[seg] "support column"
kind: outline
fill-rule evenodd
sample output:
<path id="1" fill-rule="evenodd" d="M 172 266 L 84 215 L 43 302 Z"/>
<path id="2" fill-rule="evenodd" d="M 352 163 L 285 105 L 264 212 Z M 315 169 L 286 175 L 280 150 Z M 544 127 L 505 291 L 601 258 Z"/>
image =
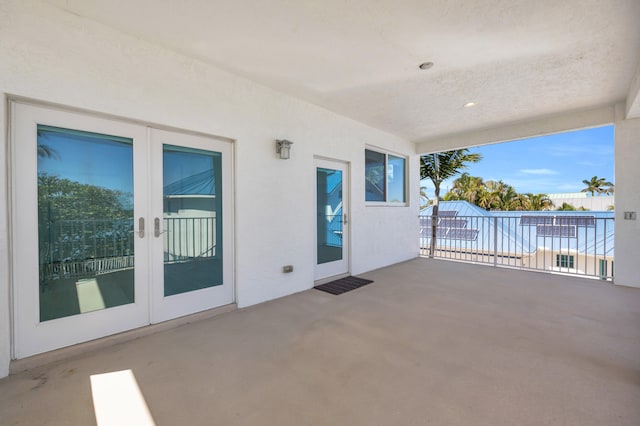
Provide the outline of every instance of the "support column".
<path id="1" fill-rule="evenodd" d="M 634 119 L 621 119 L 616 121 L 615 126 L 615 191 L 616 195 L 615 204 L 615 275 L 614 280 L 615 284 L 640 288 L 640 266 L 638 262 L 640 258 L 640 118 Z M 634 220 L 624 220 L 624 211 L 636 211 L 638 219 Z"/>

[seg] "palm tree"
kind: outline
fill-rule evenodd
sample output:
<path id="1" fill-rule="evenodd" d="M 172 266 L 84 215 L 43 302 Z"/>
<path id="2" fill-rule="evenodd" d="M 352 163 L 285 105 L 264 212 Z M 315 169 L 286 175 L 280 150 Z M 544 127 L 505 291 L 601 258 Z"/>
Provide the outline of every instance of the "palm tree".
<path id="1" fill-rule="evenodd" d="M 581 181 L 587 186 L 580 191 L 590 193 L 592 197 L 596 193 L 599 195 L 605 193 L 612 193 L 614 185 L 610 182 L 609 182 L 604 178 L 598 178 L 597 176 L 593 176 L 590 180 L 585 180 Z"/>
<path id="2" fill-rule="evenodd" d="M 478 198 L 484 187 L 483 178 L 471 176 L 467 173 L 463 173 L 460 177 L 456 179 L 453 183 L 452 189 L 445 195 L 444 200 L 465 200 L 472 204 L 477 204 Z"/>
<path id="3" fill-rule="evenodd" d="M 468 163 L 473 163 L 477 162 L 482 158 L 480 154 L 476 153 L 469 153 L 469 149 L 460 149 L 456 150 L 448 151 L 421 156 L 420 173 L 421 180 L 427 178 L 431 180 L 434 186 L 433 208 L 432 213 L 434 217 L 432 229 L 432 234 L 430 252 L 430 257 L 434 257 L 435 249 L 436 230 L 438 210 L 438 203 L 440 196 L 440 187 L 443 181 L 459 174 L 461 170 L 467 167 Z"/>
<path id="4" fill-rule="evenodd" d="M 490 208 L 496 210 L 513 210 L 518 203 L 518 194 L 512 186 L 507 184 L 501 180 L 495 181 L 490 180 L 486 182 L 486 187 L 488 191 L 493 193 Z"/>
<path id="5" fill-rule="evenodd" d="M 420 186 L 420 210 L 424 210 L 425 209 L 432 204 L 432 200 L 429 197 L 426 191 L 427 191 L 427 186 L 422 185 L 424 186 Z"/>
<path id="6" fill-rule="evenodd" d="M 555 210 L 560 211 L 574 211 L 577 209 L 572 205 L 568 203 L 564 202 L 563 202 L 561 206 Z"/>
<path id="7" fill-rule="evenodd" d="M 489 210 L 499 202 L 498 192 L 489 191 L 486 187 L 481 190 L 478 196 L 478 206 L 486 210 Z"/>
<path id="8" fill-rule="evenodd" d="M 531 205 L 530 200 L 528 194 L 515 193 L 517 194 L 512 198 L 510 203 L 508 207 L 508 210 L 524 211 L 531 210 Z"/>
<path id="9" fill-rule="evenodd" d="M 549 210 L 554 207 L 554 203 L 548 197 L 546 194 L 536 194 L 528 193 L 527 196 L 529 200 L 529 210 L 536 211 Z"/>

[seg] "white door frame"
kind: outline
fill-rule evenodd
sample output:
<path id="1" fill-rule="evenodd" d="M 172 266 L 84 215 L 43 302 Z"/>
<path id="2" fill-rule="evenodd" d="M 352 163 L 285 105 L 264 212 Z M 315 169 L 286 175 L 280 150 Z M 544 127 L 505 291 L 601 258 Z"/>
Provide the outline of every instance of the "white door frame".
<path id="1" fill-rule="evenodd" d="M 314 200 L 313 205 L 316 206 L 313 212 L 317 215 L 317 168 L 333 169 L 342 171 L 342 203 L 343 218 L 346 218 L 346 222 L 343 222 L 342 235 L 342 241 L 343 259 L 336 261 L 322 264 L 318 264 L 317 216 L 313 234 L 314 248 L 314 282 L 335 276 L 345 275 L 350 272 L 351 240 L 350 235 L 351 222 L 350 207 L 350 164 L 344 161 L 319 157 L 314 157 Z"/>

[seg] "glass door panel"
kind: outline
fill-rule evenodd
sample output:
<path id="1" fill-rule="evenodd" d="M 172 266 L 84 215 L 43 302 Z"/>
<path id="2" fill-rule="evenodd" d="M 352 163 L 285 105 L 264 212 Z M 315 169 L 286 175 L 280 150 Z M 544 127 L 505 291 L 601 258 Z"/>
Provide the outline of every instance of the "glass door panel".
<path id="1" fill-rule="evenodd" d="M 348 272 L 348 221 L 346 220 L 348 211 L 347 180 L 347 166 L 343 163 L 324 160 L 316 160 L 316 259 L 315 276 L 316 280 Z"/>
<path id="2" fill-rule="evenodd" d="M 133 139 L 40 125 L 37 125 L 38 244 L 39 257 L 39 300 L 40 322 L 117 306 L 134 302 L 134 272 L 133 187 Z"/>
<path id="3" fill-rule="evenodd" d="M 321 264 L 335 261 L 343 259 L 343 222 L 342 179 L 342 171 L 323 168 L 316 168 L 317 182 L 317 264 Z"/>
<path id="4" fill-rule="evenodd" d="M 222 251 L 221 170 L 221 153 L 169 145 L 163 145 L 163 189 L 164 292 L 164 297 L 223 284 Z"/>

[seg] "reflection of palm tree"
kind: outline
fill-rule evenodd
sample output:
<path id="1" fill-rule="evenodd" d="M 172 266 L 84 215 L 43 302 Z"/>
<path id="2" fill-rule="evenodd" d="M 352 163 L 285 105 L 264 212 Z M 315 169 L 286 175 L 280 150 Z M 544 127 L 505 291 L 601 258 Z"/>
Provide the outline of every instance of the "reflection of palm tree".
<path id="1" fill-rule="evenodd" d="M 37 148 L 37 154 L 38 158 L 51 158 L 60 159 L 59 155 L 54 149 L 47 145 L 38 143 Z"/>
<path id="2" fill-rule="evenodd" d="M 598 178 L 597 176 L 593 176 L 590 180 L 585 180 L 581 181 L 587 186 L 580 191 L 590 193 L 592 197 L 596 194 L 608 194 L 613 193 L 614 186 L 611 182 L 607 182 L 605 178 Z"/>
<path id="3" fill-rule="evenodd" d="M 47 135 L 43 133 L 39 128 L 37 134 L 38 141 L 37 146 L 37 154 L 38 158 L 49 158 L 60 159 L 60 157 L 56 150 L 50 146 L 41 142 L 42 139 L 46 139 Z"/>

